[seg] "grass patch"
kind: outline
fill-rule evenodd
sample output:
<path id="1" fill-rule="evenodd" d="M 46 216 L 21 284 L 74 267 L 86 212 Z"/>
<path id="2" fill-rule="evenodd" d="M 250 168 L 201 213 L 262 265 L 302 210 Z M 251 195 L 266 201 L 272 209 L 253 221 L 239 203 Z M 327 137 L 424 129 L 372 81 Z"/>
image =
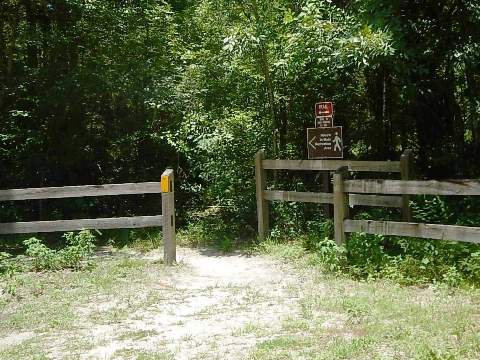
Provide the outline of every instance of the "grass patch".
<path id="1" fill-rule="evenodd" d="M 126 333 L 122 335 L 117 339 L 122 340 L 134 340 L 132 341 L 140 340 L 153 336 L 157 335 L 158 334 L 156 331 L 152 330 L 138 330 L 134 331 L 131 331 Z"/>
<path id="2" fill-rule="evenodd" d="M 288 289 L 290 293 L 299 295 L 299 313 L 284 320 L 281 335 L 273 334 L 275 338 L 259 343 L 250 355 L 250 359 L 384 359 L 388 358 L 403 359 L 480 359 L 480 290 L 473 288 L 451 288 L 444 286 L 402 286 L 391 280 L 375 279 L 358 281 L 344 275 L 337 276 L 315 262 L 315 254 L 302 251 L 303 247 L 300 243 L 284 244 L 271 241 L 263 244 L 259 247 L 260 252 L 270 254 L 295 266 L 301 277 L 307 279 L 304 284 L 296 284 Z"/>
<path id="3" fill-rule="evenodd" d="M 7 277 L 0 277 L 0 340 L 13 334 L 34 333 L 33 338 L 22 342 L 18 345 L 13 344 L 2 349 L 0 341 L 0 358 L 19 359 L 41 357 L 53 344 L 48 345 L 50 333 L 65 334 L 86 331 L 88 326 L 116 323 L 125 319 L 145 303 L 151 303 L 157 300 L 160 295 L 147 293 L 147 300 L 141 294 L 145 287 L 164 276 L 164 266 L 160 263 L 134 258 L 126 258 L 120 255 L 107 258 L 102 257 L 92 260 L 93 266 L 81 271 L 62 270 L 58 271 L 13 273 Z M 63 340 L 67 343 L 59 346 L 72 348 L 72 354 L 78 339 L 71 343 L 67 336 Z M 85 351 L 84 345 L 81 350 Z M 79 355 L 83 352 L 79 350 Z"/>
<path id="4" fill-rule="evenodd" d="M 264 335 L 268 332 L 267 331 L 264 326 L 254 322 L 248 322 L 243 326 L 233 331 L 232 334 L 234 336 L 241 336 L 251 334 L 256 336 L 260 336 Z"/>
<path id="5" fill-rule="evenodd" d="M 154 351 L 150 352 L 144 351 L 140 351 L 137 349 L 123 349 L 116 352 L 115 351 L 114 358 L 123 358 L 141 360 L 174 360 L 175 358 L 172 353 L 168 351 L 156 352 Z"/>

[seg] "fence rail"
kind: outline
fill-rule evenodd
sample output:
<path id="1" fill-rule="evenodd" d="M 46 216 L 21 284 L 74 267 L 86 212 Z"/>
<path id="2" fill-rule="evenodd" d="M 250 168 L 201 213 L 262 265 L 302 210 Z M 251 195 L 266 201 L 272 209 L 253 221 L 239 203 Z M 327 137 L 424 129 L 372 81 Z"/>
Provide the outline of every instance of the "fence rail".
<path id="1" fill-rule="evenodd" d="M 480 195 L 480 182 L 477 180 L 456 180 L 436 181 L 432 180 L 428 181 L 413 181 L 391 180 L 346 180 L 344 185 L 347 192 L 362 193 L 397 194 L 422 195 L 458 195 L 462 196 L 473 195 Z"/>
<path id="2" fill-rule="evenodd" d="M 443 240 L 451 240 L 476 243 L 480 243 L 480 227 L 470 227 L 447 225 L 412 223 L 407 223 L 387 221 L 355 220 L 350 220 L 346 219 L 344 223 L 345 232 L 361 232 L 371 234 L 405 236 L 421 238 L 425 238 Z"/>
<path id="3" fill-rule="evenodd" d="M 155 216 L 121 217 L 115 218 L 80 219 L 68 220 L 47 221 L 27 222 L 4 223 L 0 224 L 0 234 L 14 234 L 37 233 L 41 233 L 67 231 L 72 231 L 86 229 L 117 229 L 138 228 L 162 226 L 163 222 L 163 215 L 157 215 Z"/>
<path id="4" fill-rule="evenodd" d="M 301 170 L 334 171 L 343 166 L 347 167 L 349 171 L 362 172 L 376 172 L 397 173 L 401 172 L 401 166 L 400 161 L 361 161 L 339 160 L 262 160 L 262 168 L 269 170 Z"/>
<path id="5" fill-rule="evenodd" d="M 0 234 L 18 234 L 80 230 L 85 229 L 112 229 L 127 228 L 162 227 L 164 244 L 164 259 L 166 264 L 172 264 L 176 259 L 175 220 L 174 191 L 174 171 L 168 168 L 162 175 L 161 182 L 129 183 L 123 184 L 92 185 L 59 187 L 18 189 L 0 190 L 0 201 L 13 201 L 61 198 L 91 197 L 96 196 L 116 196 L 121 195 L 162 193 L 162 215 L 129 217 L 44 221 L 4 223 L 0 223 Z"/>
<path id="6" fill-rule="evenodd" d="M 258 232 L 260 239 L 264 239 L 269 230 L 269 201 L 288 201 L 323 204 L 334 204 L 334 192 L 303 192 L 271 190 L 266 190 L 267 170 L 304 170 L 326 172 L 324 188 L 328 190 L 330 179 L 329 172 L 337 170 L 342 167 L 349 171 L 360 172 L 399 173 L 402 179 L 406 180 L 410 177 L 411 159 L 411 153 L 408 149 L 401 157 L 400 161 L 362 161 L 340 160 L 266 160 L 263 151 L 257 152 L 255 159 L 255 171 L 257 202 Z M 350 194 L 349 199 L 349 206 L 371 206 L 401 208 L 404 220 L 410 220 L 411 216 L 409 204 L 409 195 L 405 194 L 401 196 L 392 196 L 361 194 Z"/>
<path id="7" fill-rule="evenodd" d="M 70 186 L 64 187 L 29 188 L 23 189 L 18 189 L 0 190 L 0 201 L 10 201 L 29 200 L 42 199 L 65 198 L 90 197 L 99 196 L 109 196 L 152 193 L 160 193 L 160 186 L 159 182 L 147 182 L 143 183 L 131 183 L 119 184 L 97 185 Z"/>
<path id="8" fill-rule="evenodd" d="M 403 236 L 480 243 L 480 227 L 459 226 L 416 223 L 411 222 L 410 195 L 417 195 L 480 196 L 480 180 L 468 180 L 422 181 L 410 180 L 412 158 L 411 151 L 407 150 L 402 155 L 399 161 L 359 161 L 337 160 L 266 160 L 262 151 L 258 152 L 255 157 L 258 227 L 259 238 L 263 239 L 267 234 L 269 227 L 269 201 L 288 201 L 327 204 L 334 204 L 334 222 L 335 240 L 339 245 L 346 241 L 348 233 L 359 232 L 374 234 Z M 333 178 L 333 193 L 323 192 L 305 192 L 266 190 L 266 182 L 267 170 L 296 170 L 335 171 Z M 350 219 L 350 208 L 358 205 L 384 207 L 401 208 L 403 222 L 386 221 L 354 220 Z M 370 179 L 366 180 L 351 180 L 347 177 L 353 171 L 401 173 L 401 180 Z"/>
<path id="9" fill-rule="evenodd" d="M 323 204 L 334 204 L 333 193 L 304 192 L 288 191 L 278 191 L 264 190 L 263 195 L 264 199 L 270 201 L 286 201 Z M 366 206 L 381 207 L 402 208 L 402 196 L 385 196 L 375 195 L 349 194 L 349 206 Z"/>
<path id="10" fill-rule="evenodd" d="M 461 196 L 480 195 L 480 180 L 413 181 L 401 180 L 348 180 L 347 168 L 343 167 L 336 172 L 334 176 L 335 239 L 338 245 L 347 240 L 347 233 L 360 232 L 372 234 L 404 236 L 444 240 L 451 240 L 475 243 L 480 243 L 480 227 L 474 227 L 417 223 L 387 221 L 353 220 L 349 219 L 348 208 L 353 195 L 359 195 L 354 193 L 366 194 L 427 195 L 442 195 Z"/>
<path id="11" fill-rule="evenodd" d="M 267 190 L 263 192 L 263 199 L 271 201 L 288 201 L 299 202 L 312 203 L 329 204 L 333 204 L 333 195 L 330 193 L 304 192 L 286 191 L 269 191 Z"/>

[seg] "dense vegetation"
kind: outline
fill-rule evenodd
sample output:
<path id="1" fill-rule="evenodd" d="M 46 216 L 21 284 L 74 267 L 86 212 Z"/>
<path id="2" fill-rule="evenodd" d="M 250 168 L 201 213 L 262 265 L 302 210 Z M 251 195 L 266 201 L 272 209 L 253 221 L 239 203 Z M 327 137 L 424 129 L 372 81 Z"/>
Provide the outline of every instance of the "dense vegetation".
<path id="1" fill-rule="evenodd" d="M 263 147 L 270 157 L 306 158 L 305 129 L 313 124 L 313 104 L 319 100 L 333 100 L 336 109 L 335 122 L 344 126 L 346 156 L 353 159 L 396 160 L 407 147 L 414 151 L 418 178 L 479 177 L 480 147 L 480 4 L 475 0 L 409 1 L 363 0 L 131 0 L 125 1 L 103 0 L 2 0 L 0 6 L 0 189 L 156 180 L 168 165 L 177 170 L 180 225 L 186 226 L 207 219 L 208 230 L 224 241 L 224 234 L 252 235 L 255 224 L 255 205 L 253 175 L 253 155 Z M 1 222 L 69 217 L 87 213 L 91 216 L 158 212 L 158 199 L 154 197 L 66 201 L 34 201 L 24 204 L 0 203 Z M 320 210 L 305 206 L 282 204 L 273 209 L 277 220 L 273 237 L 298 236 L 298 229 L 325 227 Z M 456 203 L 439 199 L 417 199 L 418 214 L 443 214 L 432 220 L 478 225 L 479 203 L 469 199 Z M 368 244 L 376 244 L 390 257 L 408 253 L 425 266 L 430 254 L 459 270 L 459 262 L 468 260 L 479 250 L 471 246 L 446 252 L 452 256 L 440 256 L 433 242 L 423 252 L 400 246 L 401 240 L 376 239 Z M 279 174 L 275 179 L 277 187 L 316 188 L 315 174 Z M 374 263 L 385 263 L 383 254 Z M 430 280 L 442 275 L 427 275 Z M 381 217 L 396 216 L 382 212 Z"/>

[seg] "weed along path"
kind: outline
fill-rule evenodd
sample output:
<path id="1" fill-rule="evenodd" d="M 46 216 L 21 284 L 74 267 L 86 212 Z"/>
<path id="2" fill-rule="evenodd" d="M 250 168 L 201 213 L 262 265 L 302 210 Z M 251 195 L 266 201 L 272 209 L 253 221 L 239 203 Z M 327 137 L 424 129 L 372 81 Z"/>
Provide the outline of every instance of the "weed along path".
<path id="1" fill-rule="evenodd" d="M 98 254 L 91 268 L 77 272 L 67 271 L 36 273 L 19 273 L 11 277 L 0 278 L 0 359 L 252 359 L 430 359 L 435 358 L 480 359 L 480 295 L 478 290 L 449 289 L 438 287 L 403 287 L 387 281 L 355 281 L 345 277 L 329 275 L 310 265 L 313 259 L 295 244 L 273 245 L 264 248 L 266 255 L 251 255 L 241 252 L 225 254 L 205 249 L 178 249 L 179 265 L 166 268 L 161 261 L 162 253 L 157 250 L 143 254 L 129 250 L 115 251 L 109 248 Z M 278 259 L 288 259 L 289 265 Z"/>

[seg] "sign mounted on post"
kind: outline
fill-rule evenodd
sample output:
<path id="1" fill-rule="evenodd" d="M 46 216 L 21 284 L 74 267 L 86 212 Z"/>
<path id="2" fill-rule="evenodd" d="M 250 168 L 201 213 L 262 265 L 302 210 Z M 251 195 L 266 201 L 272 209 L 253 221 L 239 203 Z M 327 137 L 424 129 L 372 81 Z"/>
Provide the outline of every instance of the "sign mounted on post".
<path id="1" fill-rule="evenodd" d="M 343 148 L 342 127 L 340 126 L 333 127 L 307 128 L 307 136 L 308 158 L 311 159 L 334 158 L 343 158 Z"/>
<path id="2" fill-rule="evenodd" d="M 332 127 L 333 125 L 333 117 L 331 116 L 323 117 L 323 116 L 321 117 L 316 117 L 315 122 L 315 127 L 320 128 L 328 127 Z"/>
<path id="3" fill-rule="evenodd" d="M 315 116 L 318 117 L 325 117 L 329 116 L 332 117 L 333 115 L 333 103 L 331 102 L 321 102 L 315 104 Z"/>

